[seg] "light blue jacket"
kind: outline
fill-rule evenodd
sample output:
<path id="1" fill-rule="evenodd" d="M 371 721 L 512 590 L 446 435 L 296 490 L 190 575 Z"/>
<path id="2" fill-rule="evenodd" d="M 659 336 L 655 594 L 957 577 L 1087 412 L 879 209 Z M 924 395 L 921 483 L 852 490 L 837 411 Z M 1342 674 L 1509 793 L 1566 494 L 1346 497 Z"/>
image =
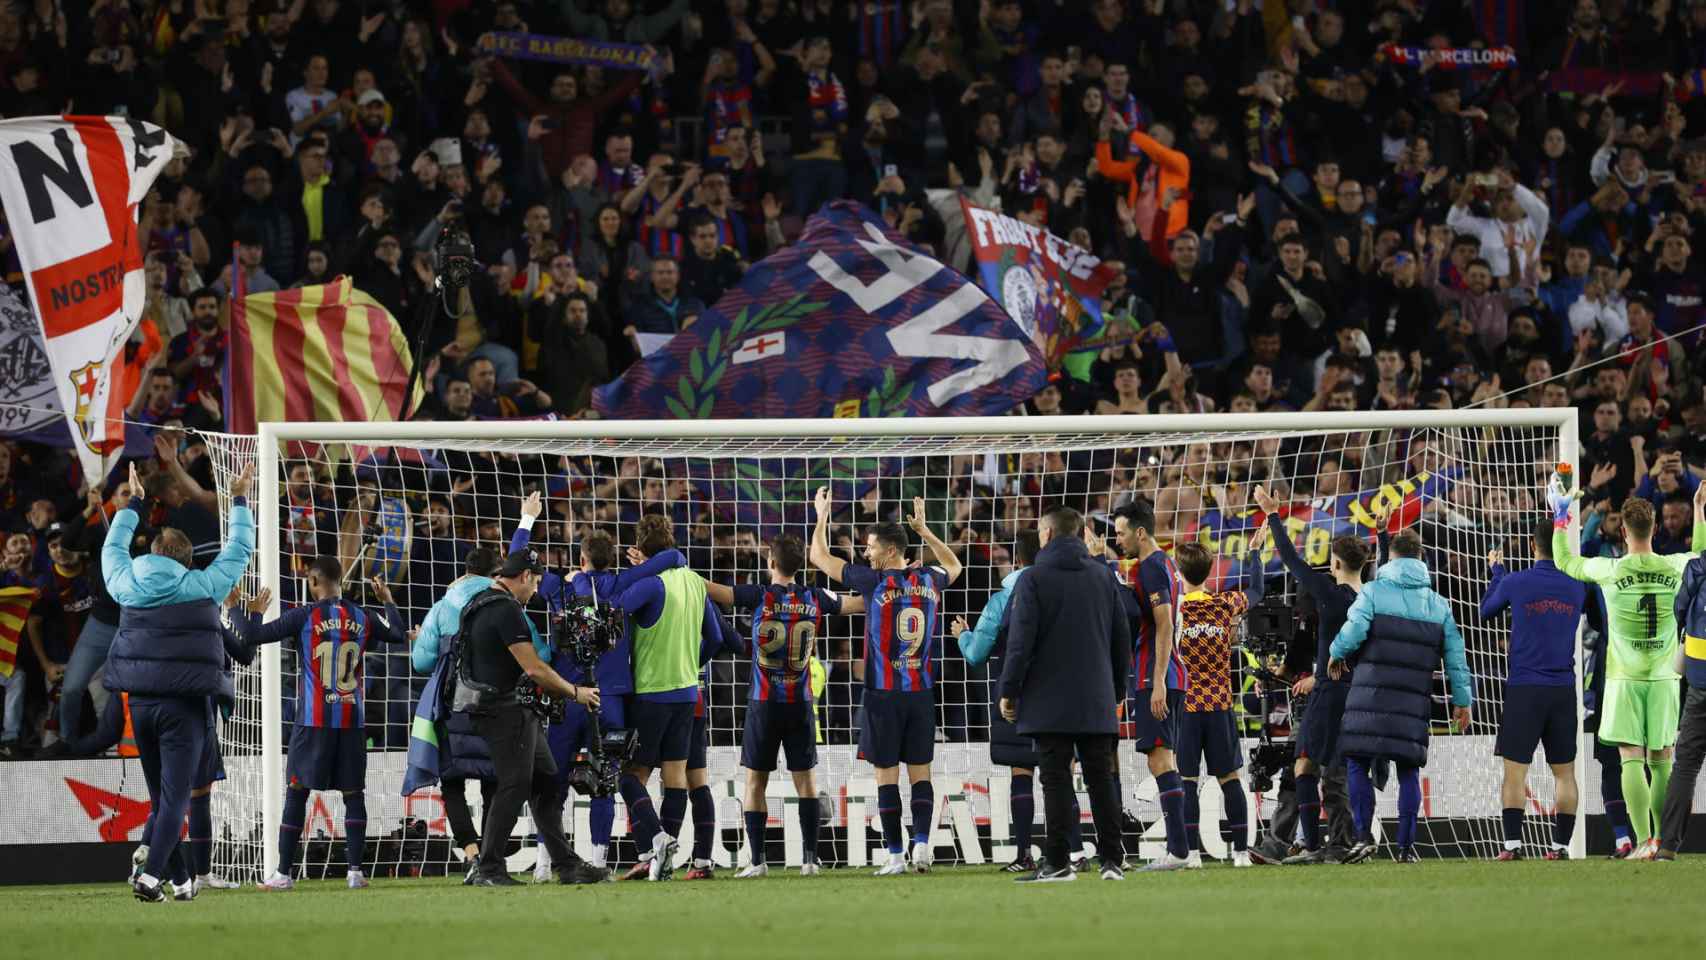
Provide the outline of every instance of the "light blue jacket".
<path id="1" fill-rule="evenodd" d="M 1345 661 L 1362 648 L 1377 617 L 1389 617 L 1421 624 L 1438 625 L 1443 631 L 1443 660 L 1450 687 L 1450 697 L 1454 706 L 1470 706 L 1472 698 L 1472 684 L 1463 639 L 1446 600 L 1433 590 L 1428 569 L 1420 559 L 1399 557 L 1381 567 L 1375 580 L 1364 586 L 1348 612 L 1346 622 L 1331 645 L 1330 651 L 1333 658 Z"/>
<path id="2" fill-rule="evenodd" d="M 974 629 L 961 632 L 958 637 L 960 650 L 968 665 L 977 666 L 984 664 L 990 657 L 1004 622 L 1007 608 L 1014 585 L 1026 567 L 1009 572 L 1003 579 L 999 590 L 990 596 L 976 622 Z"/>
<path id="3" fill-rule="evenodd" d="M 137 509 L 141 501 L 136 499 L 114 516 L 102 549 L 102 575 L 110 595 L 121 607 L 150 608 L 200 600 L 220 603 L 238 582 L 254 551 L 254 524 L 250 509 L 242 498 L 233 500 L 228 540 L 206 570 L 191 570 L 169 557 L 151 554 L 131 559 L 130 545 L 139 520 Z"/>
<path id="4" fill-rule="evenodd" d="M 431 674 L 437 663 L 444 643 L 459 632 L 462 611 L 473 598 L 494 586 L 495 582 L 492 578 L 479 576 L 466 576 L 451 585 L 443 598 L 433 604 L 421 625 L 411 652 L 411 664 L 416 673 Z M 527 618 L 529 630 L 535 649 L 543 661 L 550 662 L 551 656 L 549 644 L 539 635 L 531 618 Z"/>

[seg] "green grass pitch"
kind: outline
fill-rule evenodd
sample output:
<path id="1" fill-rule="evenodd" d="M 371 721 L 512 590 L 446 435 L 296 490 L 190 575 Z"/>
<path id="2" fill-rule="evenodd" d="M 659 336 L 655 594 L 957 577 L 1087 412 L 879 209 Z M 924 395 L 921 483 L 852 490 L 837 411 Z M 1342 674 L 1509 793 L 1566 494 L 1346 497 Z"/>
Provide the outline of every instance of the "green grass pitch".
<path id="1" fill-rule="evenodd" d="M 710 882 L 628 883 L 590 887 L 539 886 L 501 890 L 463 888 L 454 880 L 375 881 L 367 891 L 348 891 L 341 882 L 303 883 L 291 894 L 209 890 L 193 903 L 140 904 L 123 884 L 0 889 L 6 960 L 134 957 L 326 960 L 358 958 L 807 957 L 1168 957 L 1491 957 L 1693 957 L 1706 945 L 1693 904 L 1706 881 L 1706 857 L 1666 864 L 1454 862 L 1234 870 L 1229 867 L 1105 882 L 1088 873 L 1069 885 L 1020 886 L 989 868 L 939 869 L 928 875 L 875 879 L 864 870 L 835 870 L 815 879 L 775 873 L 765 880 L 736 882 L 727 870 Z"/>

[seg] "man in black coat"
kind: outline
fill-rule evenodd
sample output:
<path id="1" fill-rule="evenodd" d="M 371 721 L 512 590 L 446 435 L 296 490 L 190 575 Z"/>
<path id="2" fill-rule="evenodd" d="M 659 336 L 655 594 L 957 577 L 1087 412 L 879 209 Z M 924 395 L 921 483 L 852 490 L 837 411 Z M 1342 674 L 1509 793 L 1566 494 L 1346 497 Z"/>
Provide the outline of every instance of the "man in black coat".
<path id="1" fill-rule="evenodd" d="M 1032 568 L 1015 582 L 1008 620 L 1007 660 L 1000 679 L 1001 715 L 1036 742 L 1048 829 L 1044 857 L 1036 872 L 1020 882 L 1071 881 L 1076 875 L 1067 859 L 1068 824 L 1073 804 L 1071 765 L 1075 751 L 1080 759 L 1095 822 L 1102 879 L 1123 879 L 1120 791 L 1115 764 L 1117 737 L 1116 706 L 1127 684 L 1132 646 L 1129 623 L 1114 573 L 1091 556 L 1082 541 L 1083 519 L 1075 510 L 1060 507 L 1046 515 L 1038 526 L 1041 549 Z"/>

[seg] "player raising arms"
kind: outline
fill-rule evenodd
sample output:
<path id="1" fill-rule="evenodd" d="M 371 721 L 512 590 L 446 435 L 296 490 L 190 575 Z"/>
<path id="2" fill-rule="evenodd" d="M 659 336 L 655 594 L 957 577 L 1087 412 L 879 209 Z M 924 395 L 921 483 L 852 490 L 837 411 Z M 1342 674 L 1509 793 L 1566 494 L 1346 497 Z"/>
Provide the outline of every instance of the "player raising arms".
<path id="1" fill-rule="evenodd" d="M 955 553 L 925 525 L 923 498 L 915 497 L 909 523 L 925 542 L 938 566 L 907 567 L 905 552 L 909 544 L 905 528 L 894 522 L 876 522 L 867 533 L 865 555 L 869 565 L 848 562 L 830 552 L 827 531 L 831 502 L 830 489 L 822 487 L 815 497 L 816 522 L 810 549 L 810 562 L 830 577 L 863 595 L 866 612 L 866 663 L 859 751 L 875 767 L 879 808 L 889 860 L 875 875 L 888 877 L 906 872 L 905 846 L 901 826 L 898 778 L 900 762 L 907 765 L 913 817 L 912 867 L 920 872 L 928 871 L 931 861 L 930 835 L 935 808 L 929 765 L 933 762 L 936 714 L 934 695 L 937 619 L 942 591 L 957 579 L 963 566 Z"/>
<path id="2" fill-rule="evenodd" d="M 1621 508 L 1628 552 L 1623 558 L 1582 558 L 1577 552 L 1567 531 L 1573 498 L 1555 479 L 1546 492 L 1554 513 L 1553 555 L 1560 570 L 1576 579 L 1598 584 L 1604 594 L 1608 623 L 1605 692 L 1598 738 L 1619 747 L 1624 798 L 1637 842 L 1631 860 L 1652 860 L 1658 848 L 1651 821 L 1653 813 L 1664 809 L 1680 717 L 1679 674 L 1675 660 L 1678 637 L 1673 607 L 1683 573 L 1694 554 L 1656 555 L 1652 546 L 1655 518 L 1651 502 L 1632 495 Z M 1706 548 L 1706 487 L 1705 483 L 1695 491 L 1692 548 L 1697 552 Z"/>
<path id="3" fill-rule="evenodd" d="M 810 665 L 824 616 L 863 612 L 864 598 L 842 598 L 830 591 L 794 582 L 805 561 L 805 546 L 797 536 L 782 533 L 769 543 L 769 584 L 707 585 L 707 593 L 716 603 L 752 611 L 751 680 L 742 741 L 742 766 L 746 771 L 743 807 L 751 860 L 736 879 L 767 876 L 765 854 L 768 814 L 765 792 L 780 749 L 784 751 L 799 801 L 798 815 L 804 851 L 801 876 L 818 875 L 819 800 L 815 772 L 817 757 Z"/>
<path id="4" fill-rule="evenodd" d="M 1115 532 L 1125 557 L 1136 560 L 1127 578 L 1136 596 L 1138 612 L 1136 664 L 1133 676 L 1135 701 L 1128 715 L 1134 723 L 1136 750 L 1145 754 L 1151 775 L 1155 777 L 1165 824 L 1167 851 L 1144 869 L 1166 871 L 1186 868 L 1189 864 L 1183 805 L 1183 785 L 1177 770 L 1174 752 L 1188 678 L 1174 641 L 1175 612 L 1181 600 L 1182 583 L 1175 565 L 1154 539 L 1155 515 L 1152 503 L 1140 497 L 1115 512 Z"/>
<path id="5" fill-rule="evenodd" d="M 251 614 L 246 639 L 252 646 L 294 638 L 301 667 L 297 687 L 296 722 L 289 747 L 286 791 L 280 829 L 278 869 L 258 887 L 272 892 L 294 888 L 293 867 L 311 790 L 335 789 L 343 793 L 349 888 L 368 886 L 362 869 L 366 824 L 364 792 L 367 762 L 363 663 L 370 640 L 408 644 L 404 620 L 395 607 L 388 586 L 380 579 L 369 580 L 375 596 L 384 604 L 384 614 L 371 614 L 341 596 L 342 567 L 335 557 L 320 556 L 309 565 L 307 586 L 314 602 L 292 608 L 271 623 L 260 624 L 260 614 Z"/>

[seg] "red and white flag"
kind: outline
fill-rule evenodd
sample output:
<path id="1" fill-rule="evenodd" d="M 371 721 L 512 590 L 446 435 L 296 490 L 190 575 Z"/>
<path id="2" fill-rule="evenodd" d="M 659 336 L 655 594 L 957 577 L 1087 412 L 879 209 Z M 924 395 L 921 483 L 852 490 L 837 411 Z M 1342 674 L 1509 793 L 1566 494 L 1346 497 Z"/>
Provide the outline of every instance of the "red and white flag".
<path id="1" fill-rule="evenodd" d="M 0 194 L 35 311 L 40 319 L 55 386 L 86 476 L 93 482 L 104 476 L 104 454 L 122 447 L 124 440 L 123 410 L 129 398 L 112 395 L 112 363 L 137 324 L 145 301 L 143 255 L 137 229 L 139 204 L 172 156 L 175 142 L 165 130 L 152 124 L 125 117 L 38 117 L 0 121 Z"/>

